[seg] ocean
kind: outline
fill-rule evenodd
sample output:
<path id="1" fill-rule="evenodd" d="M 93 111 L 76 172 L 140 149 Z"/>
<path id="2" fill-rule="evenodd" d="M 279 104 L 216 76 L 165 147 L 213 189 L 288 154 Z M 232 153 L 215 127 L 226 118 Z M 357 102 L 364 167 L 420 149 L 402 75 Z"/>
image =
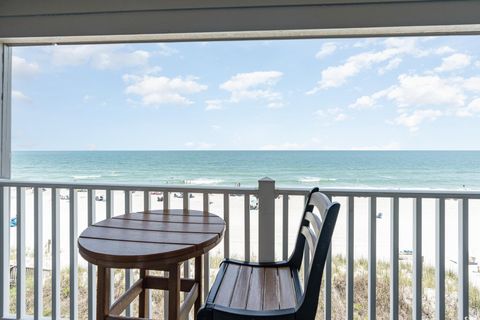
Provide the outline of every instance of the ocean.
<path id="1" fill-rule="evenodd" d="M 255 186 L 260 178 L 267 176 L 275 180 L 277 186 L 302 186 L 376 188 L 480 190 L 480 151 L 15 151 L 12 156 L 12 179 L 36 181 L 93 182 L 157 184 L 175 184 L 240 186 Z"/>

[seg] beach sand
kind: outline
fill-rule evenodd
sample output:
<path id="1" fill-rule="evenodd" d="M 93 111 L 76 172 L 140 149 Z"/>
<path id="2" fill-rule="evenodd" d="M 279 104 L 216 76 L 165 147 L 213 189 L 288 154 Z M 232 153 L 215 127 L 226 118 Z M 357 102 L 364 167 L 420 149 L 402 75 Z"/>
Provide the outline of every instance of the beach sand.
<path id="1" fill-rule="evenodd" d="M 244 196 L 232 196 L 230 198 L 230 211 L 229 215 L 230 257 L 244 259 Z M 458 226 L 457 215 L 458 201 L 447 199 L 445 219 L 446 230 L 445 247 L 446 269 L 456 272 L 457 268 L 458 242 Z M 423 200 L 422 229 L 424 265 L 435 265 L 435 200 Z M 368 234 L 367 217 L 368 203 L 366 198 L 355 198 L 354 249 L 355 259 L 368 257 Z M 377 220 L 377 261 L 388 261 L 390 254 L 390 198 L 377 198 L 377 212 L 382 212 L 382 218 Z M 413 229 L 412 218 L 413 203 L 411 199 L 401 199 L 399 214 L 399 250 L 412 250 Z M 62 267 L 69 267 L 69 225 L 69 199 L 62 199 L 60 203 L 60 223 L 61 263 Z M 480 259 L 480 247 L 479 234 L 475 232 L 475 226 L 480 226 L 480 200 L 470 200 L 469 231 L 469 255 Z M 334 198 L 342 204 L 332 243 L 332 255 L 346 255 L 346 198 Z M 33 266 L 33 238 L 34 234 L 33 203 L 33 189 L 26 189 L 26 266 Z M 303 207 L 303 197 L 290 195 L 289 204 L 288 248 L 290 253 L 293 248 Z M 43 205 L 43 246 L 47 252 L 51 238 L 51 193 L 48 189 L 44 192 Z M 276 199 L 275 227 L 275 247 L 277 260 L 282 259 L 282 198 Z M 251 260 L 258 260 L 258 210 L 250 210 L 251 233 Z M 79 191 L 78 196 L 78 235 L 87 227 L 87 192 Z M 210 212 L 223 216 L 223 195 L 210 195 Z M 124 214 L 124 193 L 119 191 L 114 194 L 115 215 Z M 143 211 L 143 192 L 133 192 L 132 197 L 132 211 Z M 203 210 L 203 198 L 201 194 L 195 194 L 189 200 L 190 209 Z M 105 219 L 106 201 L 96 201 L 96 222 Z M 470 266 L 470 281 L 476 285 L 480 286 L 480 279 L 477 266 Z M 170 193 L 170 208 L 181 208 L 183 200 Z M 211 251 L 211 257 L 219 256 L 223 257 L 224 246 L 223 242 Z M 157 201 L 158 196 L 151 194 L 152 209 L 162 209 L 163 201 Z M 11 228 L 11 246 L 12 254 L 16 246 L 16 228 Z M 12 194 L 11 216 L 14 217 L 16 211 L 15 190 Z M 44 259 L 45 268 L 50 269 L 51 259 L 47 253 Z M 86 262 L 79 256 L 79 266 L 86 266 Z M 105 192 L 97 191 L 96 195 L 105 197 Z M 62 196 L 67 196 L 68 190 L 61 190 Z M 212 263 L 213 270 L 217 267 Z"/>

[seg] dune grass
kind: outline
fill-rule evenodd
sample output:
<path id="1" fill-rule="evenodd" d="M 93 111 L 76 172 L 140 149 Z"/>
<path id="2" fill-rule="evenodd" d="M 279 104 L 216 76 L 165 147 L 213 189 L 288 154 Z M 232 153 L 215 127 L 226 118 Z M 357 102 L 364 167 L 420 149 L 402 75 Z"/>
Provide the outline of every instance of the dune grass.
<path id="1" fill-rule="evenodd" d="M 345 297 L 346 293 L 346 259 L 342 256 L 334 256 L 332 267 L 332 319 L 341 320 L 345 319 L 346 309 Z M 368 261 L 364 259 L 357 259 L 354 265 L 354 319 L 368 319 Z M 383 261 L 377 261 L 377 283 L 376 287 L 377 299 L 377 319 L 388 319 L 390 310 L 390 263 Z M 412 319 L 412 265 L 408 262 L 399 261 L 399 312 L 400 319 Z M 423 278 L 422 319 L 434 319 L 435 305 L 435 269 L 431 266 L 423 266 Z M 446 319 L 453 319 L 457 317 L 457 286 L 458 278 L 455 273 L 450 271 L 445 274 L 446 308 Z M 87 270 L 79 266 L 78 273 L 78 319 L 87 319 L 88 309 Z M 61 270 L 61 311 L 62 317 L 69 317 L 70 292 L 69 283 L 69 268 Z M 44 316 L 51 316 L 51 278 L 49 272 L 44 272 L 44 284 L 43 288 Z M 469 293 L 470 297 L 470 316 L 477 319 L 480 315 L 480 290 L 470 284 Z M 33 298 L 33 272 L 27 270 L 26 277 L 26 313 L 32 315 L 34 303 Z M 157 319 L 163 317 L 163 293 L 159 291 L 152 291 L 152 316 Z M 118 297 L 124 290 L 124 270 L 115 270 L 115 296 Z M 216 272 L 214 266 L 218 266 L 221 261 L 221 257 L 211 257 L 210 283 L 213 282 Z M 12 286 L 10 290 L 10 313 L 15 314 L 16 287 Z M 324 292 L 322 288 L 316 320 L 323 319 L 323 311 L 324 307 L 323 300 Z M 132 306 L 132 315 L 137 314 L 139 304 L 136 300 Z M 134 271 L 134 279 L 138 278 L 138 272 Z"/>

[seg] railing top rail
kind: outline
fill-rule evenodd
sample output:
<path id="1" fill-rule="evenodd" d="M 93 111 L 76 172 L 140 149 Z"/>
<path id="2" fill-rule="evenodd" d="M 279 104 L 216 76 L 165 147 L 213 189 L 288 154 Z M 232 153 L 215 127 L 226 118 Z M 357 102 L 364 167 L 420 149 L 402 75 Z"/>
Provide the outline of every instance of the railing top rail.
<path id="1" fill-rule="evenodd" d="M 4 179 L 0 179 L 0 186 L 11 187 L 31 187 L 50 188 L 67 189 L 71 188 L 78 189 L 111 190 L 144 191 L 157 191 L 178 192 L 201 193 L 209 193 L 254 194 L 258 193 L 258 187 L 239 187 L 217 186 L 191 185 L 172 185 L 134 184 L 112 183 L 94 183 L 60 182 L 24 181 Z M 426 198 L 446 198 L 459 199 L 463 198 L 476 199 L 480 199 L 480 191 L 458 190 L 432 189 L 399 189 L 341 188 L 320 188 L 320 191 L 332 196 L 379 197 Z M 276 187 L 276 195 L 286 194 L 291 195 L 306 195 L 312 189 L 307 187 Z"/>
<path id="2" fill-rule="evenodd" d="M 111 183 L 88 183 L 66 182 L 52 182 L 30 181 L 20 181 L 16 180 L 0 179 L 0 186 L 9 187 L 32 187 L 47 188 L 68 189 L 72 188 L 77 189 L 112 190 L 141 191 L 166 191 L 170 192 L 209 193 L 223 193 L 227 192 L 237 194 L 254 194 L 258 192 L 257 187 L 236 187 L 214 186 L 190 185 L 173 185 L 133 184 Z"/>
<path id="3" fill-rule="evenodd" d="M 320 191 L 331 196 L 344 196 L 367 197 L 384 197 L 388 198 L 392 197 L 411 198 L 446 198 L 459 199 L 463 198 L 476 199 L 480 199 L 480 191 L 458 190 L 432 189 L 376 189 L 364 188 L 366 189 L 358 188 L 320 188 Z M 276 188 L 277 194 L 300 195 L 306 195 L 310 190 L 310 188 L 299 187 L 297 188 L 287 188 L 279 187 L 281 188 Z"/>

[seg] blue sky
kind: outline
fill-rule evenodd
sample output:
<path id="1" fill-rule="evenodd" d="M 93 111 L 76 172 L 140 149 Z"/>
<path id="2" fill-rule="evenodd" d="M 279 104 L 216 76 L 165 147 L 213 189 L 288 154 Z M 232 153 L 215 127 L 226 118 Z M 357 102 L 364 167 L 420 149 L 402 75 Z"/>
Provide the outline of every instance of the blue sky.
<path id="1" fill-rule="evenodd" d="M 311 150 L 480 149 L 480 37 L 475 36 L 447 37 L 303 40 L 212 42 L 18 47 L 13 49 L 13 150 L 181 150 L 186 149 Z"/>

